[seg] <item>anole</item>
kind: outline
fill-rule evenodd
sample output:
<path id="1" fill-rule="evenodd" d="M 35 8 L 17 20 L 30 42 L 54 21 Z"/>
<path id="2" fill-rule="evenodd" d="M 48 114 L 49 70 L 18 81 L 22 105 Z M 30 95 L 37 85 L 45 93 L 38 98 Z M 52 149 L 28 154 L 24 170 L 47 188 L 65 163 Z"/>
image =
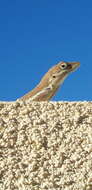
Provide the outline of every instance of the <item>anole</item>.
<path id="1" fill-rule="evenodd" d="M 55 94 L 58 89 L 65 79 L 71 72 L 76 70 L 80 65 L 80 63 L 78 62 L 60 62 L 54 66 L 50 69 L 48 71 L 43 77 L 40 82 L 33 90 L 26 94 L 22 97 L 21 98 L 22 100 L 26 100 L 30 98 L 30 100 L 35 101 L 47 101 L 51 99 Z"/>

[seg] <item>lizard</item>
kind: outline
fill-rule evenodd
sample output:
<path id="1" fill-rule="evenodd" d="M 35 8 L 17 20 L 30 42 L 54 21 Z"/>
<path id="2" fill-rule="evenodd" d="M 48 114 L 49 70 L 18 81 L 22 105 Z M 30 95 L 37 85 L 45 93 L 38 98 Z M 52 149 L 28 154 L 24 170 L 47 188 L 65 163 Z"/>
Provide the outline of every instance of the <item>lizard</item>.
<path id="1" fill-rule="evenodd" d="M 53 97 L 60 86 L 64 81 L 67 76 L 72 72 L 76 70 L 80 65 L 80 62 L 67 62 L 61 61 L 63 62 L 60 62 L 48 70 L 48 71 L 43 77 L 38 85 L 31 91 L 26 94 L 19 99 L 26 100 L 28 100 L 30 97 L 30 100 L 35 101 L 47 101 L 51 99 Z"/>

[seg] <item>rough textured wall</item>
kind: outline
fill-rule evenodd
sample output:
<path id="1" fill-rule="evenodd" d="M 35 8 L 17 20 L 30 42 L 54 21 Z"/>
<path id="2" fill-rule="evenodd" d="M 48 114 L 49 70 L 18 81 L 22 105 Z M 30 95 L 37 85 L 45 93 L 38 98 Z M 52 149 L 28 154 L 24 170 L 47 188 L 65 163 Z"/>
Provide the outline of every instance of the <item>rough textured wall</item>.
<path id="1" fill-rule="evenodd" d="M 92 190 L 92 102 L 40 102 L 25 102 L 20 101 L 16 102 L 9 102 L 11 103 L 1 102 L 0 105 L 0 190 Z"/>

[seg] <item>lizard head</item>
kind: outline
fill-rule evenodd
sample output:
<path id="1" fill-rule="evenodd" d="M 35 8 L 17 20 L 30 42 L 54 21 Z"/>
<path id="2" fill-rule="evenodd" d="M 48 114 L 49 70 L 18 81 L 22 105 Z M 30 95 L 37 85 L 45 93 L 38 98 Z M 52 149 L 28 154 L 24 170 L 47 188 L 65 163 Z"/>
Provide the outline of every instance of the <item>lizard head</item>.
<path id="1" fill-rule="evenodd" d="M 68 73 L 67 74 L 76 70 L 80 65 L 80 63 L 78 62 L 60 62 L 57 64 L 57 68 L 58 72 L 62 73 L 60 72 L 64 73 Z"/>
<path id="2" fill-rule="evenodd" d="M 51 69 L 48 71 L 51 71 L 53 75 L 54 77 L 54 75 L 58 76 L 61 75 L 59 76 L 64 75 L 64 76 L 70 73 L 71 72 L 75 71 L 80 65 L 80 63 L 78 62 L 59 62 L 56 66 L 52 67 L 52 71 Z"/>
<path id="3" fill-rule="evenodd" d="M 59 84 L 62 84 L 64 80 L 69 74 L 70 73 L 76 70 L 80 65 L 80 63 L 78 62 L 59 62 L 59 63 L 51 68 L 45 75 L 42 79 L 41 82 L 46 82 L 44 83 L 48 85 L 46 86 L 52 85 L 52 87 L 57 86 L 57 87 L 61 85 Z"/>

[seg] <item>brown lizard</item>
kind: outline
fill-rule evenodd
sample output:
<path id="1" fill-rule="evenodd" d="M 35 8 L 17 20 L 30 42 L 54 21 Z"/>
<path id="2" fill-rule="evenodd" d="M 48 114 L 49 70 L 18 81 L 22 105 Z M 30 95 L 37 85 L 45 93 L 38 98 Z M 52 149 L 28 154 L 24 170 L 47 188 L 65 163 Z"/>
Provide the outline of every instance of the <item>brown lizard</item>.
<path id="1" fill-rule="evenodd" d="M 22 97 L 21 98 L 22 100 L 26 100 L 30 98 L 30 100 L 35 101 L 47 101 L 51 99 L 55 94 L 58 89 L 65 79 L 71 72 L 76 70 L 80 65 L 80 63 L 78 62 L 60 62 L 54 66 L 50 69 L 49 70 L 43 77 L 40 82 L 33 90 L 26 94 Z"/>

